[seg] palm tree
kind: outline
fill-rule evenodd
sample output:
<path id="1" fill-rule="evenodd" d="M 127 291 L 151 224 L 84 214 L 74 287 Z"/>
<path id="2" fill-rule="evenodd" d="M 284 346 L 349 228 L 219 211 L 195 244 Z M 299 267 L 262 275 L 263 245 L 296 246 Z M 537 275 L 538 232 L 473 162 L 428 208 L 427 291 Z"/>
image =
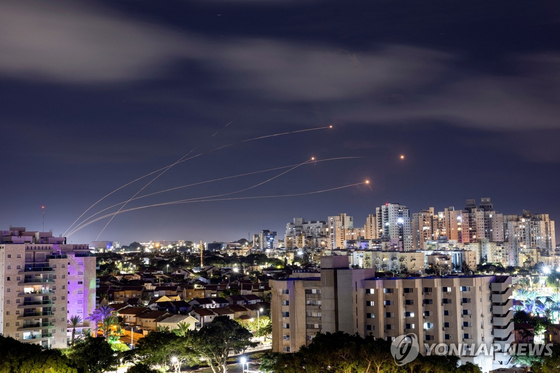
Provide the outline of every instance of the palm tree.
<path id="1" fill-rule="evenodd" d="M 117 318 L 112 315 L 114 309 L 108 306 L 101 306 L 96 309 L 92 313 L 89 318 L 95 323 L 95 331 L 97 335 L 97 328 L 98 324 L 102 324 L 102 329 L 103 337 L 107 337 L 110 326 L 117 323 Z"/>
<path id="2" fill-rule="evenodd" d="M 182 322 L 181 322 L 177 324 L 177 326 L 178 328 L 173 330 L 173 331 L 177 336 L 182 337 L 186 337 L 190 327 L 190 323 Z"/>
<path id="3" fill-rule="evenodd" d="M 74 344 L 76 327 L 82 322 L 82 318 L 81 317 L 76 315 L 77 316 L 71 316 L 69 320 L 69 322 L 72 326 L 72 330 L 71 343 L 72 347 Z"/>

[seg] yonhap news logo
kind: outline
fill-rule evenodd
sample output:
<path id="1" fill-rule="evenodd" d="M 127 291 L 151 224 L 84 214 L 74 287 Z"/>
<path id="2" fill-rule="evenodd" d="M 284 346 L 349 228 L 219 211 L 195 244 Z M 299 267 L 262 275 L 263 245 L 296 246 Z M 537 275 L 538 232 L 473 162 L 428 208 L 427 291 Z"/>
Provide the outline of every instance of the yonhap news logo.
<path id="1" fill-rule="evenodd" d="M 416 334 L 410 333 L 411 334 L 402 335 L 395 338 L 392 343 L 390 349 L 392 355 L 397 366 L 402 366 L 415 360 L 418 356 L 420 347 L 418 342 L 418 338 Z"/>
<path id="2" fill-rule="evenodd" d="M 422 346 L 426 356 L 455 356 L 459 357 L 486 356 L 494 356 L 495 353 L 504 353 L 513 356 L 552 356 L 552 344 L 540 344 L 518 343 L 514 344 L 502 343 L 487 344 L 483 343 L 478 344 L 474 343 L 469 344 L 463 343 L 456 344 L 454 343 L 436 343 L 428 344 L 426 343 Z M 390 351 L 397 366 L 403 366 L 415 360 L 420 353 L 420 346 L 417 335 L 413 333 L 409 333 L 395 338 L 391 344 Z"/>

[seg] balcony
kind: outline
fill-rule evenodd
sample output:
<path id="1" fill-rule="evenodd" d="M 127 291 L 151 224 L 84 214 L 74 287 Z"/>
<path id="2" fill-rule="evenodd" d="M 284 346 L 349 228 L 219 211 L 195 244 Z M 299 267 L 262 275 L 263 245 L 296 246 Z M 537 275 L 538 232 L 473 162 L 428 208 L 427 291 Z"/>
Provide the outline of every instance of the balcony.
<path id="1" fill-rule="evenodd" d="M 22 338 L 21 342 L 32 342 L 32 343 L 45 340 L 49 338 L 52 338 L 52 334 L 48 333 L 49 334 L 35 335 L 34 335 Z"/>
<path id="2" fill-rule="evenodd" d="M 18 286 L 33 285 L 39 285 L 47 283 L 54 283 L 54 279 L 48 278 L 41 278 L 37 277 L 35 278 L 28 278 L 24 279 L 24 281 L 18 283 Z"/>
<path id="3" fill-rule="evenodd" d="M 19 273 L 41 273 L 54 272 L 54 269 L 51 267 L 38 267 L 26 266 L 23 271 L 19 271 Z"/>
<path id="4" fill-rule="evenodd" d="M 54 313 L 49 311 L 48 312 L 44 312 L 26 313 L 18 316 L 18 320 L 21 320 L 37 318 L 45 318 L 54 316 Z"/>
<path id="5" fill-rule="evenodd" d="M 36 323 L 23 325 L 23 326 L 18 328 L 17 330 L 19 331 L 24 330 L 28 330 L 46 328 L 55 328 L 54 324 L 50 322 L 43 322 L 41 323 Z"/>
<path id="6" fill-rule="evenodd" d="M 55 293 L 55 291 L 50 289 L 47 290 L 37 291 L 21 293 L 18 293 L 18 297 L 26 297 L 43 296 L 54 295 Z"/>
<path id="7" fill-rule="evenodd" d="M 512 302 L 508 302 L 508 304 L 504 305 L 493 305 L 492 308 L 492 314 L 495 315 L 503 315 L 507 313 L 511 307 Z"/>
<path id="8" fill-rule="evenodd" d="M 20 307 L 30 308 L 33 307 L 40 307 L 49 306 L 54 304 L 55 303 L 50 300 L 45 300 L 41 301 L 24 301 L 24 303 L 17 306 Z"/>

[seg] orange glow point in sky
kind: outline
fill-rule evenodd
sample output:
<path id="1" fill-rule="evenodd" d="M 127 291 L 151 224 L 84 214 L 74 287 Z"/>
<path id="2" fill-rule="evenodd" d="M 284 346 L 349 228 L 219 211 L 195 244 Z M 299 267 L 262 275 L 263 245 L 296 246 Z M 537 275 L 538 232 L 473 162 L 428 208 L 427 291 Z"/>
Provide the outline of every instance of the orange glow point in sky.
<path id="1" fill-rule="evenodd" d="M 405 155 L 400 155 L 400 159 L 403 160 L 405 159 Z"/>

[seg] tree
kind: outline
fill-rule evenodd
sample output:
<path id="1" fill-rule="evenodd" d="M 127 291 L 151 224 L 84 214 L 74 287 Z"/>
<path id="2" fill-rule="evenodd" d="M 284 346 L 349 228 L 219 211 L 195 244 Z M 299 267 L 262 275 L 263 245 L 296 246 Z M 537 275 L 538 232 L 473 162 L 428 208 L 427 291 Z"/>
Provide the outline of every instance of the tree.
<path id="1" fill-rule="evenodd" d="M 78 325 L 82 322 L 82 318 L 81 317 L 76 315 L 77 316 L 71 316 L 69 320 L 69 322 L 72 326 L 71 344 L 72 346 L 74 345 L 75 337 L 75 333 L 77 325 Z"/>
<path id="2" fill-rule="evenodd" d="M 109 332 L 112 325 L 118 324 L 118 320 L 116 316 L 113 316 L 112 311 L 113 313 L 114 309 L 108 306 L 101 306 L 96 308 L 90 316 L 89 319 L 93 321 L 95 325 L 94 327 L 96 332 L 97 337 L 97 330 L 100 323 L 103 337 L 107 338 L 109 336 Z"/>
<path id="3" fill-rule="evenodd" d="M 29 373 L 76 373 L 77 371 L 71 364 L 69 360 L 58 350 L 45 350 L 40 346 L 33 344 L 26 344 L 9 337 L 0 336 L 0 351 L 2 351 L 2 359 L 0 359 L 0 373 L 24 372 Z"/>
<path id="4" fill-rule="evenodd" d="M 225 316 L 219 316 L 214 319 L 212 323 L 206 325 L 197 331 L 189 331 L 187 335 L 188 342 L 192 349 L 206 360 L 214 373 L 228 373 L 227 360 L 230 352 L 239 353 L 243 351 L 248 347 L 253 347 L 258 344 L 251 341 L 252 335 L 248 330 L 238 323 Z"/>
<path id="5" fill-rule="evenodd" d="M 181 322 L 177 324 L 177 328 L 172 331 L 178 336 L 181 337 L 186 337 L 190 329 L 190 324 L 191 323 Z"/>
<path id="6" fill-rule="evenodd" d="M 187 360 L 194 361 L 195 357 L 188 345 L 185 339 L 178 336 L 174 333 L 168 332 L 152 332 L 139 341 L 135 349 L 130 351 L 127 358 L 129 360 L 140 359 L 142 363 L 152 367 L 156 367 L 163 366 L 165 369 L 174 355 L 181 361 Z"/>
<path id="7" fill-rule="evenodd" d="M 104 338 L 95 338 L 88 335 L 85 339 L 78 342 L 69 351 L 68 356 L 73 363 L 82 371 L 85 373 L 98 373 L 113 369 L 115 368 L 118 362 L 117 354 L 112 349 L 110 344 Z"/>

